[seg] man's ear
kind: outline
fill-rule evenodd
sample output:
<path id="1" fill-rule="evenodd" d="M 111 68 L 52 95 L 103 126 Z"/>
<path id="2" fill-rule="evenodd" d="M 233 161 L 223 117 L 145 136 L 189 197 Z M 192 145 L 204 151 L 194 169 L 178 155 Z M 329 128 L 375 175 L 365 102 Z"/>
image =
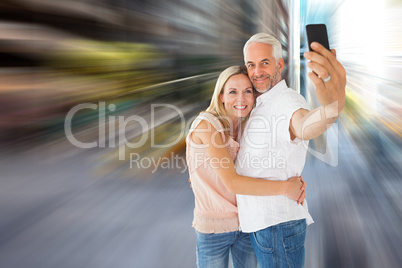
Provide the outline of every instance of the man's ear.
<path id="1" fill-rule="evenodd" d="M 281 74 L 284 68 L 284 62 L 283 58 L 281 58 L 278 60 L 278 64 L 276 65 L 278 65 L 278 69 Z"/>

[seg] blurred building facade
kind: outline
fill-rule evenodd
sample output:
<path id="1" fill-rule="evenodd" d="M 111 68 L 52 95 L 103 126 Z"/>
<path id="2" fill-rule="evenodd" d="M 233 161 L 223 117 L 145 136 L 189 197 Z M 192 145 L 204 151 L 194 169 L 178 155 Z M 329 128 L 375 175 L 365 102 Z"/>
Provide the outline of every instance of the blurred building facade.
<path id="1" fill-rule="evenodd" d="M 78 0 L 73 1 L 27 0 L 7 1 L 0 2 L 0 62 L 2 77 L 0 93 L 3 105 L 0 128 L 4 129 L 2 136 L 13 138 L 26 135 L 26 131 L 45 131 L 59 129 L 64 115 L 74 105 L 87 101 L 111 100 L 117 96 L 123 96 L 141 101 L 161 96 L 152 92 L 148 94 L 137 94 L 142 89 L 155 84 L 182 79 L 191 79 L 195 76 L 211 74 L 209 86 L 188 88 L 188 84 L 178 85 L 171 95 L 176 97 L 180 90 L 182 97 L 204 102 L 204 106 L 207 105 L 213 82 L 218 72 L 230 65 L 243 63 L 242 49 L 245 42 L 252 34 L 263 31 L 276 35 L 281 41 L 284 47 L 285 61 L 288 57 L 289 1 L 238 0 L 234 1 L 223 0 L 213 1 L 169 0 L 94 1 Z M 203 96 L 197 93 L 206 92 Z M 20 99 L 21 94 L 27 97 Z M 284 75 L 287 77 L 287 68 Z"/>

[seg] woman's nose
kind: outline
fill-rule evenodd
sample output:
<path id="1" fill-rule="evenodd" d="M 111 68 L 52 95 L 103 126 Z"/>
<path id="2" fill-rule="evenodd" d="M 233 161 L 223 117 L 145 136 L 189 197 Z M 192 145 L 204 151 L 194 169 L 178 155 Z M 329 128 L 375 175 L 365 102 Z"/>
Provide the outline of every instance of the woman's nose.
<path id="1" fill-rule="evenodd" d="M 238 94 L 238 100 L 244 100 L 245 98 L 245 93 L 244 92 L 240 92 L 242 93 Z"/>

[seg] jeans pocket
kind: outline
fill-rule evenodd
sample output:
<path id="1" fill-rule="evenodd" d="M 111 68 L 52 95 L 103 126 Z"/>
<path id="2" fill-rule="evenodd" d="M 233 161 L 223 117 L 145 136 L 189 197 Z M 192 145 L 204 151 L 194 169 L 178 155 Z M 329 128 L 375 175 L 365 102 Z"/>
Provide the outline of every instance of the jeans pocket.
<path id="1" fill-rule="evenodd" d="M 252 233 L 255 243 L 260 251 L 266 253 L 270 253 L 270 254 L 274 252 L 274 241 L 272 232 L 266 229 Z"/>
<path id="2" fill-rule="evenodd" d="M 286 257 L 287 262 L 289 267 L 295 267 L 300 268 L 304 267 L 305 255 L 305 249 L 304 245 L 306 236 L 306 229 L 304 229 L 304 230 L 292 236 L 287 237 L 283 239 L 283 243 L 285 251 Z"/>
<path id="3" fill-rule="evenodd" d="M 294 235 L 287 237 L 283 238 L 283 242 L 285 250 L 285 251 L 290 253 L 294 251 L 303 246 L 304 246 L 306 235 L 306 229 L 305 227 L 302 231 Z"/>

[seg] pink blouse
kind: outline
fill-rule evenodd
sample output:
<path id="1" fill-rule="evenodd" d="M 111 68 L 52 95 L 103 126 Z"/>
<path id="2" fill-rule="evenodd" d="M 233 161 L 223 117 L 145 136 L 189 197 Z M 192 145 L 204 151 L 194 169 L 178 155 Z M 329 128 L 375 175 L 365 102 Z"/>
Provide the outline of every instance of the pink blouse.
<path id="1" fill-rule="evenodd" d="M 219 163 L 216 157 L 207 155 L 206 151 L 202 144 L 197 144 L 192 141 L 192 133 L 202 120 L 206 120 L 213 125 L 222 136 L 223 141 L 225 142 L 225 137 L 223 127 L 218 118 L 208 112 L 204 112 L 197 117 L 192 124 L 186 139 L 187 146 L 186 151 L 186 158 L 192 184 L 192 188 L 195 198 L 195 204 L 193 226 L 196 230 L 202 233 L 219 233 L 230 232 L 239 230 L 239 225 L 236 195 L 229 192 L 220 179 L 214 169 Z M 226 143 L 229 154 L 234 160 L 239 149 L 239 144 L 231 138 Z"/>

